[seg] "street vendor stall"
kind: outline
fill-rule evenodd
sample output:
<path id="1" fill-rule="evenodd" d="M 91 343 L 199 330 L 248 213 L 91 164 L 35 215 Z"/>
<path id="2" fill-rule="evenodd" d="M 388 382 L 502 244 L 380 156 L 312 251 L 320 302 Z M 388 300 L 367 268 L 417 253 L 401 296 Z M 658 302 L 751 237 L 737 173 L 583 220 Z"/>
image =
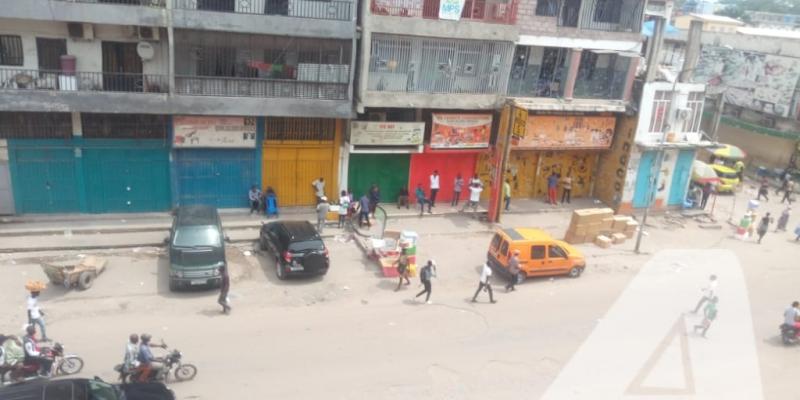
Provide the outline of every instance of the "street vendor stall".
<path id="1" fill-rule="evenodd" d="M 416 260 L 418 236 L 414 231 L 386 231 L 383 238 L 379 239 L 373 238 L 369 239 L 368 252 L 369 257 L 377 261 L 381 268 L 382 273 L 384 277 L 396 277 L 399 275 L 397 269 L 397 262 L 402 252 L 407 256 L 409 264 L 409 276 L 415 276 L 417 269 Z"/>

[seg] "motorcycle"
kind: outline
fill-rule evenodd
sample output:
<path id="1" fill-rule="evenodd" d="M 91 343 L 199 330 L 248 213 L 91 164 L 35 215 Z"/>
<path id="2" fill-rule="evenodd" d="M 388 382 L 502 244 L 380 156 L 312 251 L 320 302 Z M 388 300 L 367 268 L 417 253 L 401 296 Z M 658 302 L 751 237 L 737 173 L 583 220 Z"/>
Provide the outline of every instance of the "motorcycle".
<path id="1" fill-rule="evenodd" d="M 60 376 L 71 375 L 79 373 L 84 366 L 84 362 L 81 357 L 73 354 L 65 354 L 63 345 L 59 343 L 55 343 L 51 349 L 46 347 L 41 350 L 41 354 L 45 357 L 53 360 L 48 376 L 49 378 Z M 41 366 L 39 362 L 32 361 L 23 363 L 22 368 L 14 368 L 7 372 L 8 380 L 4 376 L 2 381 L 20 382 L 43 378 L 40 374 Z"/>
<path id="2" fill-rule="evenodd" d="M 164 357 L 156 360 L 163 363 L 162 367 L 157 369 L 155 368 L 150 369 L 146 382 L 168 382 L 173 375 L 176 381 L 184 381 L 193 379 L 197 373 L 197 368 L 192 364 L 182 363 L 182 354 L 178 349 L 173 349 L 167 353 Z M 119 373 L 119 379 L 122 383 L 131 382 L 137 382 L 141 380 L 141 375 L 143 372 L 143 367 L 138 367 L 131 371 L 127 371 L 123 368 L 123 364 L 119 364 L 114 367 L 115 371 Z M 162 343 L 165 349 L 167 347 Z"/>
<path id="3" fill-rule="evenodd" d="M 800 342 L 800 331 L 796 328 L 794 326 L 790 325 L 784 323 L 779 326 L 781 333 L 782 342 L 786 345 L 791 345 Z"/>

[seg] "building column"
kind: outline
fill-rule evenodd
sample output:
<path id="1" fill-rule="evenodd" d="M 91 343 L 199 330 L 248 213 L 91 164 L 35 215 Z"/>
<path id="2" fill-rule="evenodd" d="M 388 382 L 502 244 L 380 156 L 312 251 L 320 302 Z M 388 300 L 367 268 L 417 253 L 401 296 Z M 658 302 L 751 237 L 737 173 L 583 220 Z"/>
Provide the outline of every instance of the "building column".
<path id="1" fill-rule="evenodd" d="M 630 57 L 629 69 L 626 78 L 625 85 L 623 93 L 623 101 L 631 101 L 632 97 L 632 92 L 633 84 L 635 80 L 638 67 L 640 62 L 640 58 L 636 57 Z"/>
<path id="2" fill-rule="evenodd" d="M 168 10 L 166 14 L 167 20 L 168 52 L 168 74 L 169 94 L 174 95 L 176 90 L 175 85 L 175 48 L 174 31 L 172 17 L 172 9 L 173 1 L 167 1 L 166 6 Z"/>
<path id="3" fill-rule="evenodd" d="M 574 90 L 580 64 L 582 49 L 570 49 L 570 55 L 569 68 L 567 74 L 566 81 L 566 85 L 564 89 L 564 99 L 570 100 L 573 98 Z"/>

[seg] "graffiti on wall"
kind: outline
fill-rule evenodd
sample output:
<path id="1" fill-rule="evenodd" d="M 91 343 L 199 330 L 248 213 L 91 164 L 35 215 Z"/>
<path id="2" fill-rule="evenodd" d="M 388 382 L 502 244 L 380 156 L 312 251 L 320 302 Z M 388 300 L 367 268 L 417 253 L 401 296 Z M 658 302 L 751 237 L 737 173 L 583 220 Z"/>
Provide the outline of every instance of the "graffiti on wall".
<path id="1" fill-rule="evenodd" d="M 575 116 L 553 115 L 529 115 L 526 122 L 526 133 L 524 137 L 515 137 L 511 140 L 515 148 L 541 149 L 604 149 L 610 147 L 613 136 L 616 118 L 612 116 Z"/>
<path id="2" fill-rule="evenodd" d="M 596 198 L 597 197 L 608 205 L 616 207 L 622 202 L 623 195 L 626 185 L 627 171 L 635 136 L 638 119 L 635 117 L 620 117 L 617 122 L 616 131 L 610 151 L 602 153 L 600 157 L 595 193 Z"/>
<path id="3" fill-rule="evenodd" d="M 572 178 L 572 197 L 582 197 L 590 195 L 593 173 L 595 166 L 597 157 L 597 153 L 587 152 L 545 152 L 540 154 L 540 169 L 535 183 L 537 196 L 545 197 L 547 190 L 547 177 L 554 172 L 562 177 L 569 176 Z"/>
<path id="4" fill-rule="evenodd" d="M 695 81 L 707 83 L 707 93 L 714 95 L 724 93 L 726 103 L 778 116 L 787 117 L 792 113 L 792 102 L 796 86 L 800 77 L 800 59 L 713 46 L 703 46 L 695 73 Z"/>

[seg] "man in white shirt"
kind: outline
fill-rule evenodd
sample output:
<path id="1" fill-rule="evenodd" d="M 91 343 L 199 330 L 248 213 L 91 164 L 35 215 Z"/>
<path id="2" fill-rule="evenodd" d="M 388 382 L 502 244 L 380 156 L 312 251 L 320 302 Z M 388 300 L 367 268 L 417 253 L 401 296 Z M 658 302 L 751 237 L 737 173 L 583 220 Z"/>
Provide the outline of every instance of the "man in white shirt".
<path id="1" fill-rule="evenodd" d="M 38 305 L 38 299 L 40 292 L 36 291 L 32 291 L 27 299 L 28 325 L 38 325 L 41 333 L 41 342 L 48 342 L 51 340 L 46 336 L 46 331 L 45 322 L 43 316 L 44 314 L 41 310 Z"/>
<path id="2" fill-rule="evenodd" d="M 712 275 L 709 277 L 709 281 L 707 285 L 701 289 L 703 295 L 698 302 L 696 307 L 692 313 L 697 313 L 704 304 L 708 301 L 715 296 L 718 283 L 716 275 Z"/>
<path id="3" fill-rule="evenodd" d="M 430 178 L 430 206 L 435 207 L 436 198 L 440 187 L 440 178 L 438 172 L 438 170 L 434 170 Z"/>
<path id="4" fill-rule="evenodd" d="M 797 320 L 800 319 L 800 302 L 794 301 L 788 309 L 784 312 L 785 324 L 793 327 L 796 329 L 800 329 L 800 321 Z"/>
<path id="5" fill-rule="evenodd" d="M 460 211 L 462 212 L 469 207 L 473 208 L 473 212 L 476 212 L 480 200 L 480 196 L 483 189 L 480 184 L 474 183 L 469 187 L 470 193 L 469 201 L 465 203 L 464 207 Z"/>
<path id="6" fill-rule="evenodd" d="M 314 189 L 315 195 L 317 199 L 318 203 L 322 197 L 325 196 L 325 184 L 324 179 L 325 178 L 321 177 L 312 182 L 311 184 Z"/>
<path id="7" fill-rule="evenodd" d="M 130 334 L 129 341 L 126 346 L 125 354 L 123 364 L 123 372 L 130 374 L 135 369 L 139 366 L 138 356 L 139 352 L 139 338 L 137 334 Z"/>
<path id="8" fill-rule="evenodd" d="M 472 302 L 476 302 L 477 297 L 481 290 L 485 290 L 488 291 L 491 303 L 496 303 L 496 300 L 493 299 L 493 292 L 490 283 L 490 278 L 492 274 L 492 270 L 488 263 L 484 263 L 482 271 L 478 288 L 475 293 L 472 299 Z"/>

